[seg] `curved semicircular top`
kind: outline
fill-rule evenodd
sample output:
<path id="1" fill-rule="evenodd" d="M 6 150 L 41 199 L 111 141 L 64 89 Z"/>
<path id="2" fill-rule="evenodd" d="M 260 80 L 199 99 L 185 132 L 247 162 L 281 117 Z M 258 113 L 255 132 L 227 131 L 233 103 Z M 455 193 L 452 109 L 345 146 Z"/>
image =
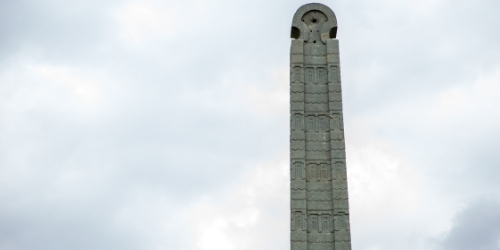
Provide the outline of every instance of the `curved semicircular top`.
<path id="1" fill-rule="evenodd" d="M 337 28 L 337 20 L 333 11 L 327 6 L 317 3 L 312 3 L 301 6 L 293 16 L 291 38 L 300 39 L 305 41 L 314 40 L 320 40 L 324 43 L 326 43 L 326 39 L 336 38 Z"/>

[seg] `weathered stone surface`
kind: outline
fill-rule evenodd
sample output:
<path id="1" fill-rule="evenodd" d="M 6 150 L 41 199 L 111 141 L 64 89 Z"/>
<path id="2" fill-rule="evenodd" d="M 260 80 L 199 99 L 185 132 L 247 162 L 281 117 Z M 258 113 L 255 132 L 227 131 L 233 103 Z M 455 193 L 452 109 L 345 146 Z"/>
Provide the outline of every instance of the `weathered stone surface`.
<path id="1" fill-rule="evenodd" d="M 339 42 L 336 38 L 337 21 L 334 13 L 325 5 L 314 3 L 301 6 L 294 15 L 292 23 L 292 42 L 290 54 L 290 103 L 291 109 L 290 122 L 290 140 L 291 160 L 290 164 L 291 198 L 291 250 L 351 250 L 346 166 L 345 161 L 345 149 L 339 52 Z"/>

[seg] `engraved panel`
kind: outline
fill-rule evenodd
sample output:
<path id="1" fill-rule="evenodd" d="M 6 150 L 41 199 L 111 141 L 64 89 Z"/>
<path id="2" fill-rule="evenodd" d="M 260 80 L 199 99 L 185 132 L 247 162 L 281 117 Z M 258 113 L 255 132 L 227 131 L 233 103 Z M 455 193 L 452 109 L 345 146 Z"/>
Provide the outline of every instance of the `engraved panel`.
<path id="1" fill-rule="evenodd" d="M 292 84 L 290 88 L 291 88 L 291 93 L 304 93 L 304 85 L 302 84 Z"/>
<path id="2" fill-rule="evenodd" d="M 333 243 L 335 244 L 335 250 L 351 250 L 351 246 L 350 242 L 337 242 Z"/>
<path id="3" fill-rule="evenodd" d="M 292 227 L 291 240 L 293 242 L 304 242 L 304 244 L 307 240 L 307 233 L 301 229 L 295 229 L 295 227 Z"/>
<path id="4" fill-rule="evenodd" d="M 319 132 L 325 132 L 329 131 L 330 124 L 329 126 L 330 119 L 325 115 L 319 115 L 317 119 L 318 129 Z"/>
<path id="5" fill-rule="evenodd" d="M 291 101 L 290 107 L 292 111 L 304 111 L 304 103 L 302 102 L 295 102 Z"/>
<path id="6" fill-rule="evenodd" d="M 305 85 L 304 87 L 306 95 L 307 94 L 327 94 L 329 91 L 328 86 L 322 85 Z"/>
<path id="7" fill-rule="evenodd" d="M 302 212 L 298 211 L 296 212 L 295 213 L 295 230 L 299 230 L 303 231 L 304 229 L 304 225 L 305 217 L 304 219 L 305 214 Z"/>
<path id="8" fill-rule="evenodd" d="M 303 131 L 304 129 L 304 118 L 303 114 L 299 113 L 296 113 L 291 116 L 291 127 L 292 131 L 298 132 L 299 131 Z"/>
<path id="9" fill-rule="evenodd" d="M 333 204 L 334 210 L 343 211 L 348 211 L 348 200 L 346 199 L 337 199 L 333 201 Z"/>
<path id="10" fill-rule="evenodd" d="M 345 149 L 344 142 L 345 141 L 331 141 L 331 148 L 337 150 L 341 150 Z"/>
<path id="11" fill-rule="evenodd" d="M 295 63 L 300 64 L 304 63 L 304 59 L 303 55 L 297 54 L 291 54 L 290 59 L 291 57 L 291 63 Z"/>
<path id="12" fill-rule="evenodd" d="M 303 98 L 305 98 L 302 100 L 304 100 L 306 104 L 313 103 L 327 103 L 329 102 L 328 95 L 326 94 L 312 94 L 306 93 Z"/>
<path id="13" fill-rule="evenodd" d="M 331 132 L 331 140 L 334 141 L 340 141 L 344 139 L 343 132 L 343 131 L 337 129 L 332 131 Z"/>
<path id="14" fill-rule="evenodd" d="M 334 244 L 333 242 L 331 243 L 308 243 L 308 250 L 333 250 L 334 248 Z M 335 250 L 337 250 L 336 248 Z"/>
<path id="15" fill-rule="evenodd" d="M 308 233 L 308 237 L 307 241 L 311 243 L 333 243 L 334 241 L 334 236 L 331 232 L 330 234 L 327 230 L 328 233 L 317 232 L 315 231 L 310 231 L 312 232 Z"/>
<path id="16" fill-rule="evenodd" d="M 318 173 L 317 164 L 315 163 L 309 163 L 311 164 L 307 164 L 307 180 L 310 181 L 320 181 L 320 175 Z"/>
<path id="17" fill-rule="evenodd" d="M 340 101 L 330 101 L 329 106 L 330 110 L 341 110 L 342 108 L 342 102 Z"/>
<path id="18" fill-rule="evenodd" d="M 312 160 L 330 160 L 331 158 L 331 153 L 327 151 L 306 151 L 305 155 L 307 159 Z"/>
<path id="19" fill-rule="evenodd" d="M 315 83 L 314 71 L 315 71 L 313 67 L 307 67 L 305 70 L 305 83 L 307 84 L 311 84 Z"/>
<path id="20" fill-rule="evenodd" d="M 335 229 L 338 230 L 344 229 L 345 230 L 349 230 L 348 219 L 347 215 L 345 214 L 340 214 L 335 216 Z"/>
<path id="21" fill-rule="evenodd" d="M 307 141 L 306 144 L 307 151 L 328 151 L 330 150 L 330 146 L 329 143 L 325 142 L 318 142 L 312 141 L 314 142 Z"/>
<path id="22" fill-rule="evenodd" d="M 321 218 L 322 228 L 324 232 L 328 232 L 332 233 L 334 232 L 334 228 L 332 220 L 333 219 L 331 215 L 327 214 L 328 215 L 322 215 Z"/>
<path id="23" fill-rule="evenodd" d="M 319 230 L 318 225 L 318 216 L 314 214 L 315 215 L 309 215 L 309 223 L 308 232 L 317 232 Z"/>
<path id="24" fill-rule="evenodd" d="M 290 79 L 292 84 L 301 84 L 302 82 L 302 66 L 294 65 L 296 66 L 292 66 L 291 71 Z"/>
<path id="25" fill-rule="evenodd" d="M 294 209 L 306 209 L 306 199 L 291 199 L 291 208 Z"/>
<path id="26" fill-rule="evenodd" d="M 330 134 L 328 133 L 311 133 L 313 132 L 305 134 L 306 141 L 313 141 L 322 142 L 326 142 L 330 141 Z"/>
<path id="27" fill-rule="evenodd" d="M 342 241 L 346 241 L 344 242 L 350 241 L 350 231 L 346 230 L 339 230 L 335 231 L 335 241 L 341 242 Z"/>
<path id="28" fill-rule="evenodd" d="M 304 63 L 310 65 L 323 65 L 327 63 L 327 56 L 304 56 L 303 64 Z"/>
<path id="29" fill-rule="evenodd" d="M 309 250 L 307 246 L 307 242 L 296 242 L 292 241 L 291 244 L 291 250 Z"/>
<path id="30" fill-rule="evenodd" d="M 338 54 L 339 52 L 339 47 L 338 40 L 334 39 L 330 40 L 327 40 L 326 44 L 327 46 L 327 53 L 330 54 Z"/>
<path id="31" fill-rule="evenodd" d="M 316 70 L 317 78 L 317 84 L 327 84 L 327 72 L 326 68 L 322 67 L 318 67 Z"/>
<path id="32" fill-rule="evenodd" d="M 331 112 L 330 115 L 331 121 L 330 126 L 331 124 L 331 129 L 334 129 L 343 130 L 343 118 L 341 113 Z"/>
<path id="33" fill-rule="evenodd" d="M 339 84 L 335 84 L 331 83 L 333 84 L 329 84 L 328 89 L 329 87 L 329 92 L 341 92 L 341 85 Z"/>
<path id="34" fill-rule="evenodd" d="M 294 150 L 305 150 L 305 142 L 303 141 L 291 141 L 291 149 Z"/>
<path id="35" fill-rule="evenodd" d="M 327 103 L 310 103 L 305 105 L 304 110 L 310 112 L 328 112 L 329 110 L 329 104 Z"/>
<path id="36" fill-rule="evenodd" d="M 293 150 L 292 148 L 291 153 L 291 158 L 293 159 L 304 158 L 305 156 L 305 151 L 303 150 Z"/>
<path id="37" fill-rule="evenodd" d="M 307 166 L 307 172 L 308 172 L 307 176 L 307 180 L 310 181 L 327 181 L 331 180 L 331 173 L 330 164 L 327 162 L 320 162 L 318 163 L 308 163 Z M 330 190 L 329 186 L 326 190 Z M 313 191 L 315 189 L 311 190 L 309 191 Z M 310 187 L 313 188 L 315 187 Z"/>
<path id="38" fill-rule="evenodd" d="M 302 55 L 304 52 L 304 42 L 301 40 L 292 40 L 291 50 L 291 54 L 298 54 Z"/>
<path id="39" fill-rule="evenodd" d="M 333 208 L 333 201 L 307 201 L 307 207 L 308 209 L 317 210 L 322 210 L 327 211 L 325 210 L 331 211 Z"/>
<path id="40" fill-rule="evenodd" d="M 328 77 L 329 83 L 330 84 L 334 84 L 334 85 L 339 83 L 339 74 L 338 67 L 336 66 L 329 66 L 328 73 L 329 79 Z"/>
<path id="41" fill-rule="evenodd" d="M 329 191 L 333 190 L 332 189 L 331 183 L 327 182 L 321 182 L 313 181 L 311 182 L 307 182 L 307 190 L 311 191 L 316 190 Z"/>
<path id="42" fill-rule="evenodd" d="M 346 180 L 347 178 L 346 171 L 345 162 L 341 161 L 335 161 L 333 165 L 332 179 L 337 180 Z"/>
<path id="43" fill-rule="evenodd" d="M 307 193 L 307 200 L 310 201 L 333 201 L 332 195 L 332 191 L 314 191 L 308 190 Z"/>
<path id="44" fill-rule="evenodd" d="M 317 44 L 306 44 L 304 47 L 304 55 L 307 56 L 325 56 L 327 53 L 326 48 L 327 47 L 322 44 L 321 45 Z"/>
<path id="45" fill-rule="evenodd" d="M 291 198 L 294 199 L 305 199 L 306 197 L 306 190 L 302 189 L 291 189 Z"/>
<path id="46" fill-rule="evenodd" d="M 306 189 L 306 185 L 305 181 L 296 181 L 298 180 L 291 182 L 291 189 L 304 189 L 304 190 Z M 331 187 L 330 188 L 331 190 Z"/>
<path id="47" fill-rule="evenodd" d="M 347 189 L 347 184 L 346 180 L 341 179 L 339 180 L 333 180 L 332 183 L 332 187 L 335 189 Z"/>
<path id="48" fill-rule="evenodd" d="M 338 199 L 348 199 L 347 190 L 345 189 L 333 189 L 333 198 L 337 200 Z"/>
<path id="49" fill-rule="evenodd" d="M 290 97 L 290 100 L 293 102 L 304 102 L 304 94 L 302 93 L 292 93 Z"/>
<path id="50" fill-rule="evenodd" d="M 342 101 L 342 97 L 341 93 L 329 93 L 329 100 L 332 101 Z"/>
<path id="51" fill-rule="evenodd" d="M 291 180 L 305 180 L 306 175 L 306 171 L 304 165 L 305 164 L 301 161 L 292 161 L 291 168 Z"/>
<path id="52" fill-rule="evenodd" d="M 291 141 L 296 140 L 305 140 L 305 134 L 301 131 L 292 131 L 290 137 Z"/>
<path id="53" fill-rule="evenodd" d="M 328 163 L 322 163 L 320 164 L 321 168 L 321 178 L 322 180 L 326 180 L 330 181 L 332 179 L 331 176 L 331 170 L 330 166 L 332 166 Z"/>

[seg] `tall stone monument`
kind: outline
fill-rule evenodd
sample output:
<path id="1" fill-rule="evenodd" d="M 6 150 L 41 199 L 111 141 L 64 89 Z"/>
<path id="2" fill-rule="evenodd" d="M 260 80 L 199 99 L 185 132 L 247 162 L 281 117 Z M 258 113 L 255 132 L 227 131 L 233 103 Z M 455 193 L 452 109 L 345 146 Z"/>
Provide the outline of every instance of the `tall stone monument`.
<path id="1" fill-rule="evenodd" d="M 347 183 L 341 88 L 339 52 L 339 42 L 336 38 L 337 28 L 337 21 L 334 13 L 329 7 L 317 3 L 305 4 L 297 10 L 293 18 L 291 30 L 292 42 L 291 46 L 290 77 L 291 125 L 290 141 L 291 173 L 291 250 L 351 250 Z"/>

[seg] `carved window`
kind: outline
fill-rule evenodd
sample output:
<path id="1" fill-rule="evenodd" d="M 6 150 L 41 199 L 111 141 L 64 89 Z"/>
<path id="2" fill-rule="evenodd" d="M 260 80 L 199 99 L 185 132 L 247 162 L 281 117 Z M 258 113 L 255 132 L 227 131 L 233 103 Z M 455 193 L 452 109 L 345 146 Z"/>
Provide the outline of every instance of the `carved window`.
<path id="1" fill-rule="evenodd" d="M 326 180 L 328 180 L 328 173 L 326 165 L 322 164 L 321 171 L 321 179 Z"/>
<path id="2" fill-rule="evenodd" d="M 333 114 L 332 125 L 334 129 L 342 129 L 342 115 L 340 114 Z"/>
<path id="3" fill-rule="evenodd" d="M 309 178 L 311 181 L 315 179 L 316 177 L 316 168 L 315 164 L 311 164 L 310 167 L 311 165 L 310 170 L 310 178 Z"/>
<path id="4" fill-rule="evenodd" d="M 343 163 L 339 162 L 337 163 L 335 163 L 334 167 L 333 178 L 338 180 L 343 179 L 345 180 L 347 178 L 345 169 Z"/>
<path id="5" fill-rule="evenodd" d="M 311 216 L 311 229 L 314 230 L 318 230 L 318 224 L 317 217 L 318 216 L 315 215 Z"/>
<path id="6" fill-rule="evenodd" d="M 330 73 L 329 71 L 330 77 L 330 81 L 333 83 L 338 83 L 338 72 L 337 67 L 332 67 L 334 66 L 330 67 Z"/>
<path id="7" fill-rule="evenodd" d="M 301 68 L 299 67 L 294 67 L 291 73 L 292 81 L 292 82 L 296 83 L 300 83 L 301 73 Z"/>
<path id="8" fill-rule="evenodd" d="M 302 227 L 302 216 L 301 212 L 296 212 L 295 217 L 295 229 L 301 229 Z"/>
<path id="9" fill-rule="evenodd" d="M 297 162 L 296 164 L 295 162 L 295 178 L 298 179 L 302 179 L 302 172 L 303 164 L 301 162 Z"/>
<path id="10" fill-rule="evenodd" d="M 323 222 L 322 227 L 324 231 L 329 231 L 330 227 L 329 222 L 329 216 L 323 216 Z"/>
<path id="11" fill-rule="evenodd" d="M 327 131 L 327 120 L 325 116 L 320 116 L 318 119 L 319 126 L 318 126 L 320 131 Z"/>
<path id="12" fill-rule="evenodd" d="M 315 117 L 312 116 L 308 116 L 307 121 L 307 131 L 313 131 L 315 130 L 314 126 L 315 128 L 314 124 L 315 126 Z"/>
<path id="13" fill-rule="evenodd" d="M 302 115 L 300 114 L 296 114 L 293 116 L 292 125 L 292 129 L 297 130 L 302 130 Z"/>
<path id="14" fill-rule="evenodd" d="M 318 68 L 317 71 L 318 80 L 318 84 L 326 84 L 327 80 L 326 82 L 326 72 L 324 68 Z"/>
<path id="15" fill-rule="evenodd" d="M 346 220 L 344 215 L 340 215 L 339 217 L 338 215 L 338 227 L 336 228 L 340 229 L 344 229 L 348 228 L 346 226 Z"/>
<path id="16" fill-rule="evenodd" d="M 340 179 L 346 180 L 347 178 L 346 174 L 346 170 L 343 164 L 341 163 L 337 163 L 336 166 L 337 178 Z"/>
<path id="17" fill-rule="evenodd" d="M 312 68 L 307 68 L 306 71 L 306 83 L 313 83 L 314 81 L 314 69 Z"/>

